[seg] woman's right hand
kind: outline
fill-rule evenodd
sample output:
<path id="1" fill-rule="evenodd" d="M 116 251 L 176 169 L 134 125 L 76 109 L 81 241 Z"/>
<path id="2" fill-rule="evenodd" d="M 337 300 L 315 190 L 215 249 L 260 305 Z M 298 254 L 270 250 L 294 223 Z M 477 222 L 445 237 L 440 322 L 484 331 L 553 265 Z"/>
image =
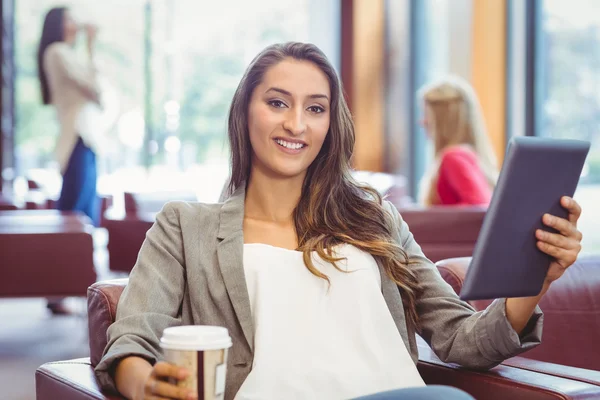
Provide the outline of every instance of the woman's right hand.
<path id="1" fill-rule="evenodd" d="M 164 362 L 157 362 L 149 375 L 143 383 L 143 386 L 138 393 L 142 393 L 135 400 L 155 400 L 170 399 L 195 400 L 198 398 L 196 393 L 186 388 L 181 388 L 169 382 L 177 381 L 188 377 L 189 373 L 186 369 L 178 367 L 172 364 Z"/>

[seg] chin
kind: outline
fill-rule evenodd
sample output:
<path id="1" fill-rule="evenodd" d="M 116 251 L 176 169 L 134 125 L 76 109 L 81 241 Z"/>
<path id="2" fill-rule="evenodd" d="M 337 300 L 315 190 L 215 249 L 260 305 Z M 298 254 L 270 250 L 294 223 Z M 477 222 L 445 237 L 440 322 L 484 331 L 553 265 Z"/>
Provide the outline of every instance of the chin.
<path id="1" fill-rule="evenodd" d="M 288 165 L 286 166 L 275 166 L 271 169 L 274 175 L 282 178 L 294 178 L 305 174 L 308 168 L 298 167 L 292 167 Z"/>
<path id="2" fill-rule="evenodd" d="M 307 170 L 306 169 L 298 170 L 292 170 L 286 169 L 284 170 L 275 170 L 275 175 L 285 179 L 290 179 L 295 178 L 299 176 L 303 176 L 305 175 Z"/>

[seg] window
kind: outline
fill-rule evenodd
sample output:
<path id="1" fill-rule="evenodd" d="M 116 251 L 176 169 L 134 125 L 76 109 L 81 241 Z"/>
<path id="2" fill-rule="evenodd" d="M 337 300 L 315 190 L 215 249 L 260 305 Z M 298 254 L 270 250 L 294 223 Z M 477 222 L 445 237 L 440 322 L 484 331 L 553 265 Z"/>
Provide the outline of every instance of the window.
<path id="1" fill-rule="evenodd" d="M 589 140 L 592 145 L 575 198 L 582 204 L 584 211 L 580 224 L 580 230 L 584 233 L 583 252 L 600 252 L 600 233 L 595 226 L 600 220 L 600 209 L 597 204 L 600 199 L 600 15 L 596 11 L 597 1 L 593 0 L 544 0 L 539 3 L 541 18 L 536 36 L 536 100 L 537 134 L 541 136 Z"/>
<path id="2" fill-rule="evenodd" d="M 409 182 L 409 194 L 415 201 L 419 196 L 419 183 L 427 168 L 432 163 L 433 149 L 421 125 L 423 117 L 423 107 L 416 95 L 421 86 L 449 75 L 458 75 L 470 81 L 471 45 L 471 26 L 463 21 L 471 19 L 471 2 L 464 0 L 419 0 L 403 1 L 387 0 L 385 4 L 386 8 L 386 47 L 388 52 L 386 107 L 386 168 L 392 173 L 405 175 Z"/>
<path id="3" fill-rule="evenodd" d="M 107 135 L 105 150 L 100 165 L 99 191 L 110 192 L 179 189 L 196 190 L 201 200 L 215 201 L 228 174 L 227 134 L 227 112 L 234 91 L 249 61 L 263 48 L 272 43 L 287 41 L 310 41 L 321 47 L 335 66 L 339 66 L 339 2 L 310 0 L 263 0 L 259 1 L 229 0 L 210 2 L 191 0 L 109 0 L 103 1 L 81 0 L 71 10 L 79 20 L 93 22 L 100 27 L 97 50 L 100 67 L 109 88 L 109 104 L 114 113 Z M 60 188 L 60 178 L 52 155 L 58 129 L 52 108 L 41 106 L 37 77 L 35 55 L 45 11 L 60 3 L 55 0 L 18 0 L 16 9 L 17 87 L 16 111 L 17 115 L 16 148 L 18 173 L 31 175 L 35 170 L 48 176 L 56 193 Z"/>
<path id="4" fill-rule="evenodd" d="M 451 73 L 466 76 L 470 73 L 463 67 L 470 62 L 469 54 L 465 54 L 465 45 L 470 39 L 469 28 L 465 27 L 464 20 L 469 18 L 469 5 L 461 0 L 414 0 L 406 2 L 391 0 L 385 2 L 386 10 L 386 45 L 388 54 L 386 106 L 386 168 L 393 173 L 405 175 L 410 183 L 409 194 L 415 200 L 418 196 L 419 182 L 431 160 L 431 155 L 425 133 L 420 123 L 423 117 L 422 106 L 416 96 L 417 90 L 423 85 Z"/>
<path id="5" fill-rule="evenodd" d="M 53 152 L 58 134 L 58 126 L 53 108 L 42 105 L 37 70 L 37 50 L 45 14 L 50 8 L 64 5 L 56 0 L 20 0 L 16 2 L 15 17 L 15 56 L 16 60 L 15 105 L 15 157 L 17 174 L 39 179 L 51 195 L 57 196 L 60 189 L 61 180 Z M 107 104 L 114 114 L 112 120 L 121 122 L 122 118 L 134 112 L 143 105 L 144 95 L 143 67 L 144 13 L 143 2 L 139 0 L 129 0 L 125 2 L 114 0 L 101 1 L 81 0 L 70 10 L 79 22 L 92 22 L 100 27 L 96 56 L 103 78 L 111 84 Z M 120 142 L 119 129 L 123 124 L 110 124 L 107 134 L 106 157 L 102 157 L 99 167 L 102 172 L 112 169 L 117 165 L 128 165 L 129 161 L 137 159 L 128 153 L 116 154 L 115 150 L 124 147 Z M 76 43 L 82 59 L 86 58 L 83 36 Z M 136 134 L 130 131 L 129 135 Z"/>
<path id="6" fill-rule="evenodd" d="M 452 71 L 450 49 L 456 39 L 451 34 L 451 29 L 454 21 L 453 17 L 456 11 L 450 12 L 453 7 L 461 10 L 462 6 L 451 0 L 420 0 L 413 3 L 413 19 L 414 49 L 413 53 L 414 61 L 413 80 L 416 91 L 422 86 L 456 72 Z M 419 183 L 429 165 L 434 162 L 432 143 L 426 139 L 426 133 L 420 122 L 424 119 L 424 110 L 419 98 L 415 98 L 415 107 L 412 131 L 413 131 L 412 144 L 414 150 L 412 163 L 414 184 L 413 189 L 415 199 L 419 199 Z M 460 42 L 461 47 L 467 44 Z"/>

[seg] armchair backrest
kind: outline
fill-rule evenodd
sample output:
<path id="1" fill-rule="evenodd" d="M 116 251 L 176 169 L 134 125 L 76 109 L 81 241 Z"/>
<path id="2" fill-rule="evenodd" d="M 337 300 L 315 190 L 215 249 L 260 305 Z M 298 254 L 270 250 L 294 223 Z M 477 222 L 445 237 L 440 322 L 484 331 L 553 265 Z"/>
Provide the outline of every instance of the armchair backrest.
<path id="1" fill-rule="evenodd" d="M 196 193 L 188 191 L 154 191 L 150 192 L 124 192 L 124 204 L 126 215 L 135 215 L 138 213 L 159 213 L 166 202 L 177 200 L 193 202 L 197 201 L 197 197 Z"/>
<path id="2" fill-rule="evenodd" d="M 472 255 L 486 211 L 486 207 L 468 206 L 447 206 L 443 207 L 421 208 L 399 208 L 400 214 L 409 227 L 417 242 L 421 247 L 425 255 L 434 262 L 445 259 L 457 257 L 463 257 Z"/>
<path id="3" fill-rule="evenodd" d="M 89 287 L 87 291 L 89 335 L 90 357 L 92 366 L 97 365 L 101 358 L 107 343 L 107 331 L 109 326 L 115 321 L 117 305 L 121 295 L 128 282 L 128 279 L 117 279 L 102 282 L 98 282 Z"/>

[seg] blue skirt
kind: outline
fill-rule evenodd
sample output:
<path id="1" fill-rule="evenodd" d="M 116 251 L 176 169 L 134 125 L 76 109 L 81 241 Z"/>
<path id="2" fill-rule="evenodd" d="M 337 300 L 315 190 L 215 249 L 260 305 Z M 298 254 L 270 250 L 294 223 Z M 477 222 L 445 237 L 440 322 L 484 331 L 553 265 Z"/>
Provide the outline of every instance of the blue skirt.
<path id="1" fill-rule="evenodd" d="M 63 180 L 61 193 L 58 203 L 58 209 L 64 211 L 80 211 L 84 213 L 91 219 L 95 226 L 99 226 L 99 203 L 96 190 L 97 180 L 96 156 L 92 150 L 84 144 L 81 138 L 78 138 L 76 145 L 69 159 L 67 168 L 63 176 Z"/>

